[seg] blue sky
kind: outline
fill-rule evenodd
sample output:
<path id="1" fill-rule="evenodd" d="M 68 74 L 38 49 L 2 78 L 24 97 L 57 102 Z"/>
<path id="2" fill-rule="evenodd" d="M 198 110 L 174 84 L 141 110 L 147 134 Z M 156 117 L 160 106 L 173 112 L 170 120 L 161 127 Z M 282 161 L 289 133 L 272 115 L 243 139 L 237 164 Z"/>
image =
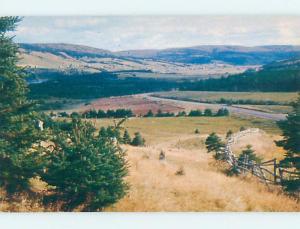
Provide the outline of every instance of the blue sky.
<path id="1" fill-rule="evenodd" d="M 18 27 L 16 33 L 16 42 L 43 43 L 69 43 L 85 45 L 114 51 L 136 49 L 157 49 L 175 47 L 183 47 L 199 45 L 242 45 L 249 46 L 264 45 L 283 44 L 300 45 L 300 16 L 265 16 L 249 15 L 241 16 L 237 15 L 233 16 L 214 16 L 209 15 L 205 16 L 113 16 L 91 17 L 86 16 L 70 17 L 61 17 L 57 16 L 49 17 L 25 17 Z"/>

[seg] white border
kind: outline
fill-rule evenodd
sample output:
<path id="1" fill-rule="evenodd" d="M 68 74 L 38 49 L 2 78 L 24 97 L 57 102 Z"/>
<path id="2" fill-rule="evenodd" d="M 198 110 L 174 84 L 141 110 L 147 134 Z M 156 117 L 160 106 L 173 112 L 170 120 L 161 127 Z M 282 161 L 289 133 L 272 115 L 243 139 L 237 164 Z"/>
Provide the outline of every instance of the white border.
<path id="1" fill-rule="evenodd" d="M 289 14 L 300 15 L 300 0 L 80 0 L 0 0 L 0 15 L 21 15 L 25 16 L 32 15 L 140 15 L 167 14 L 171 15 L 186 14 Z"/>
<path id="2" fill-rule="evenodd" d="M 141 228 L 145 229 L 160 228 L 184 229 L 191 228 L 212 228 L 233 229 L 237 228 L 250 229 L 270 228 L 274 229 L 293 228 L 300 224 L 300 213 L 225 213 L 89 213 L 85 214 L 71 213 L 0 213 L 0 228 L 11 229 L 56 229 L 60 228 L 69 229 L 95 228 L 104 229 L 130 229 Z M 70 0 L 0 0 L 0 15 L 19 15 L 23 16 L 34 15 L 152 15 L 219 14 L 261 14 L 300 15 L 300 0 L 180 0 L 86 0 L 82 1 Z"/>

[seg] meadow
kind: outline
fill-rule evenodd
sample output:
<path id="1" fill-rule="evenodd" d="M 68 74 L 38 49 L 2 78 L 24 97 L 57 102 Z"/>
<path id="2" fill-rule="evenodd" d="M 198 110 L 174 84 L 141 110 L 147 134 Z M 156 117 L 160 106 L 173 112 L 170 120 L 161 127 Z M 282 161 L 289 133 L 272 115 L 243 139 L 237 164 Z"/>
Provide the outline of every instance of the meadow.
<path id="1" fill-rule="evenodd" d="M 164 118 L 131 118 L 125 122 L 124 127 L 132 134 L 138 130 L 146 140 L 146 145 L 142 147 L 135 147 L 127 145 L 121 145 L 127 152 L 127 158 L 129 165 L 129 175 L 126 180 L 130 183 L 130 189 L 128 195 L 113 206 L 108 207 L 104 211 L 226 211 L 299 211 L 300 205 L 292 198 L 285 195 L 278 187 L 274 187 L 270 190 L 255 178 L 250 176 L 231 177 L 226 175 L 227 163 L 215 161 L 212 154 L 208 154 L 205 147 L 205 139 L 210 132 L 217 132 L 224 140 L 226 132 L 230 129 L 235 132 L 242 126 L 247 127 L 258 127 L 266 132 L 241 139 L 234 148 L 235 153 L 239 153 L 247 144 L 252 144 L 256 154 L 265 159 L 282 158 L 285 151 L 275 145 L 274 140 L 280 139 L 280 131 L 274 122 L 256 119 L 242 118 L 231 116 L 229 117 L 196 117 Z M 98 128 L 112 124 L 114 120 L 108 119 L 93 120 Z M 166 160 L 159 160 L 159 155 L 161 151 L 165 152 Z M 200 129 L 200 134 L 193 133 L 196 128 Z"/>

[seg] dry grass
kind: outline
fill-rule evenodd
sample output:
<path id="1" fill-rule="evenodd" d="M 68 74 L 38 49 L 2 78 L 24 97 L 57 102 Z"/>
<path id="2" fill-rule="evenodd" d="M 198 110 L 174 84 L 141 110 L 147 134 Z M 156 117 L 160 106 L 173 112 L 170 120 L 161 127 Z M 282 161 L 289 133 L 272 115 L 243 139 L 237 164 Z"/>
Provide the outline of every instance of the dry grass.
<path id="1" fill-rule="evenodd" d="M 229 128 L 236 132 L 241 125 L 248 126 L 255 126 L 250 120 L 231 118 L 184 118 L 180 119 L 170 118 L 132 119 L 125 124 L 132 132 L 138 130 L 146 137 L 148 147 L 136 147 L 126 146 L 130 165 L 130 174 L 127 179 L 131 186 L 129 193 L 126 197 L 113 206 L 109 207 L 105 211 L 226 211 L 300 211 L 300 205 L 293 199 L 282 193 L 278 187 L 273 187 L 271 192 L 266 186 L 253 177 L 227 177 L 224 172 L 226 165 L 215 161 L 211 154 L 206 153 L 204 142 L 208 133 L 215 131 L 223 136 Z M 279 138 L 278 131 L 274 127 L 273 132 L 269 130 L 269 134 L 258 134 L 249 138 L 245 137 L 238 142 L 236 150 L 251 142 L 253 146 L 264 158 L 272 158 L 276 156 L 283 156 L 272 140 Z M 162 149 L 167 157 L 160 162 L 159 155 Z M 195 135 L 192 131 L 196 128 L 200 129 L 202 135 Z M 184 171 L 184 175 L 176 175 L 180 168 Z"/>
<path id="2" fill-rule="evenodd" d="M 143 211 L 147 212 L 160 211 L 300 211 L 300 205 L 293 199 L 283 194 L 278 187 L 273 187 L 271 191 L 254 177 L 230 177 L 225 174 L 227 164 L 215 161 L 212 154 L 206 152 L 204 141 L 208 134 L 215 131 L 224 138 L 227 131 L 231 128 L 234 132 L 239 130 L 240 126 L 251 127 L 257 127 L 267 130 L 266 134 L 260 134 L 241 138 L 235 148 L 237 152 L 245 145 L 250 143 L 259 154 L 266 158 L 281 157 L 283 152 L 274 145 L 273 140 L 279 138 L 278 131 L 274 124 L 268 121 L 231 117 L 222 117 L 216 118 L 202 117 L 186 118 L 131 118 L 124 124 L 131 134 L 139 130 L 146 139 L 146 147 L 123 146 L 127 151 L 127 158 L 130 166 L 128 180 L 130 187 L 128 195 L 114 205 L 105 209 L 105 211 Z M 0 202 L 0 211 L 46 211 L 47 209 L 40 207 L 39 202 L 31 203 L 25 197 L 19 202 L 14 203 Z M 111 119 L 103 119 L 95 121 L 97 127 L 113 124 Z M 44 185 L 36 180 L 32 180 L 33 189 L 37 191 L 44 189 Z M 160 151 L 165 151 L 165 160 L 159 160 Z M 193 134 L 196 128 L 200 129 L 200 134 Z M 184 171 L 178 175 L 179 170 Z"/>
<path id="3" fill-rule="evenodd" d="M 119 202 L 113 206 L 106 209 L 106 211 L 213 211 L 300 211 L 300 206 L 296 202 L 277 191 L 268 191 L 266 187 L 253 178 L 228 177 L 218 169 L 219 165 L 213 160 L 211 155 L 206 153 L 204 149 L 190 150 L 171 148 L 163 144 L 156 147 L 138 148 L 128 147 L 128 159 L 131 165 L 128 180 L 131 185 L 129 194 Z M 159 149 L 163 147 L 166 152 L 166 159 L 163 161 L 158 161 Z M 185 174 L 180 176 L 175 175 L 179 168 L 183 168 Z"/>

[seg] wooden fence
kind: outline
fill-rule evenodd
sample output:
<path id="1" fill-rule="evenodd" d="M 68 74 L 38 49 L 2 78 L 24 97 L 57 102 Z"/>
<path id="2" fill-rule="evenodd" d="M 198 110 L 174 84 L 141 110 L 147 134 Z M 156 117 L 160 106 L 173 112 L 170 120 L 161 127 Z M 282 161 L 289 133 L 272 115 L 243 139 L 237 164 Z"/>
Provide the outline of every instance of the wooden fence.
<path id="1" fill-rule="evenodd" d="M 236 157 L 230 147 L 235 143 L 242 137 L 246 135 L 253 134 L 253 133 L 264 132 L 257 128 L 250 128 L 252 129 L 247 129 L 231 135 L 228 139 L 223 151 L 218 153 L 224 154 L 223 155 L 224 160 L 228 162 L 230 166 L 236 170 L 240 174 L 246 173 L 250 173 L 257 177 L 269 187 L 269 184 L 281 184 L 282 181 L 291 179 L 295 176 L 300 176 L 300 173 L 295 172 L 286 170 L 287 169 L 281 168 L 275 157 L 274 159 L 258 163 L 245 157 L 243 161 L 239 161 L 237 157 Z"/>

